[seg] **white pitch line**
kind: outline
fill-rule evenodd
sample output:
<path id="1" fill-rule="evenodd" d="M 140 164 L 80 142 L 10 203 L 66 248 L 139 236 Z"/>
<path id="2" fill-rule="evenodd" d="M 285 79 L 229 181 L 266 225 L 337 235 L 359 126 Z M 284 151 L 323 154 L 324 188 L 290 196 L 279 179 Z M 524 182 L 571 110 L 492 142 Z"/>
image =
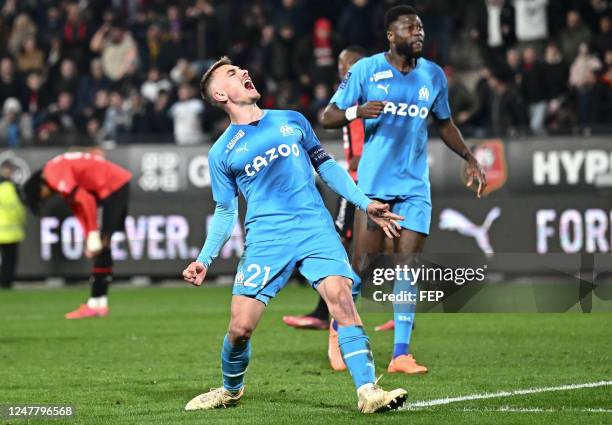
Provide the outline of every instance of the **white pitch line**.
<path id="1" fill-rule="evenodd" d="M 403 410 L 412 410 L 464 401 L 479 400 L 505 397 L 509 397 L 521 395 L 534 394 L 546 392 L 563 391 L 608 386 L 612 385 L 612 381 L 599 381 L 601 382 L 596 382 L 580 384 L 574 384 L 552 387 L 532 388 L 509 391 L 502 391 L 494 393 L 485 393 L 454 397 L 449 397 L 438 399 L 419 401 L 405 405 Z"/>
<path id="2" fill-rule="evenodd" d="M 612 409 L 594 408 L 585 408 L 581 409 L 569 408 L 554 409 L 534 408 L 526 408 L 505 406 L 498 408 L 468 408 L 458 409 L 459 412 L 498 412 L 521 413 L 557 413 L 561 412 L 566 413 L 612 413 Z"/>

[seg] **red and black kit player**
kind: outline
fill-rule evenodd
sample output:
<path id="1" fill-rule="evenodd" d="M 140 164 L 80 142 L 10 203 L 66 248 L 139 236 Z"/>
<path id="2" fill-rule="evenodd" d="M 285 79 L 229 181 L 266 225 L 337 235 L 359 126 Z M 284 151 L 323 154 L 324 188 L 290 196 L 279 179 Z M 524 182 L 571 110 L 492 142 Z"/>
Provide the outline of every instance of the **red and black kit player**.
<path id="1" fill-rule="evenodd" d="M 364 139 L 364 127 L 363 120 L 357 118 L 342 128 L 343 136 L 343 145 L 349 173 L 355 182 L 357 178 L 357 170 L 363 147 Z M 329 329 L 329 313 L 325 301 L 319 297 L 319 301 L 315 309 L 311 313 L 301 316 L 283 316 L 283 322 L 290 326 L 305 329 Z M 341 197 L 339 201 L 338 211 L 334 220 L 336 228 L 341 237 L 343 244 L 348 253 L 352 237 L 355 206 Z M 366 55 L 366 51 L 358 46 L 350 46 L 341 51 L 338 57 L 338 69 L 340 81 L 343 81 L 351 66 L 360 59 Z"/>
<path id="2" fill-rule="evenodd" d="M 95 153 L 79 152 L 69 152 L 51 159 L 44 167 L 33 174 L 24 185 L 24 193 L 27 205 L 34 214 L 39 214 L 43 202 L 55 194 L 59 194 L 69 206 L 81 225 L 86 242 L 85 255 L 93 260 L 91 279 L 91 296 L 87 302 L 65 316 L 68 320 L 108 315 L 107 292 L 112 279 L 113 266 L 110 241 L 113 232 L 123 230 L 129 202 L 129 185 L 132 175 L 129 171 Z M 101 223 L 98 223 L 98 207 L 102 208 Z"/>

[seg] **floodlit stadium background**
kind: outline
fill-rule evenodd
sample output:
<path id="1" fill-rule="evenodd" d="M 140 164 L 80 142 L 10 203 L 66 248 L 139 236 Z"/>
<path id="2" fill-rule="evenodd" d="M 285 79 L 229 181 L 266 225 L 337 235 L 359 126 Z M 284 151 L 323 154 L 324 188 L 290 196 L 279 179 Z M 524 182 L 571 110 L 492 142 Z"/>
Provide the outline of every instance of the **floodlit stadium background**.
<path id="1" fill-rule="evenodd" d="M 0 293 L 0 375 L 0 402 L 73 403 L 89 423 L 135 423 L 144 417 L 156 424 L 197 419 L 181 416 L 182 400 L 197 390 L 217 384 L 218 347 L 228 317 L 229 287 L 199 289 L 177 287 L 182 268 L 199 253 L 213 209 L 207 159 L 208 149 L 228 123 L 221 112 L 205 105 L 198 95 L 198 81 L 204 69 L 222 54 L 248 70 L 262 96 L 261 107 L 299 110 L 309 119 L 326 148 L 342 163 L 341 132 L 321 130 L 317 119 L 337 86 L 337 55 L 344 46 L 360 45 L 373 54 L 387 48 L 382 19 L 385 9 L 397 3 L 414 5 L 426 26 L 425 56 L 443 66 L 449 81 L 449 100 L 455 121 L 487 172 L 490 190 L 482 201 L 463 185 L 461 160 L 443 145 L 431 127 L 429 160 L 433 202 L 432 230 L 426 248 L 429 253 L 527 254 L 530 261 L 498 264 L 495 275 L 498 282 L 581 278 L 590 283 L 606 280 L 612 268 L 612 119 L 612 2 L 605 0 L 410 1 L 336 0 L 186 1 L 141 0 L 0 0 L 0 164 L 7 160 L 16 166 L 14 177 L 18 185 L 53 156 L 71 149 L 102 148 L 107 158 L 133 171 L 132 200 L 125 233 L 114 234 L 115 269 L 120 284 L 110 290 L 111 317 L 70 327 L 61 318 L 84 294 L 89 269 L 78 224 L 60 200 L 51 203 L 40 218 L 28 215 L 25 241 L 21 244 L 15 291 Z M 429 377 L 407 383 L 416 401 L 516 389 L 610 381 L 610 319 L 606 316 L 499 315 L 451 318 L 428 314 L 418 317 L 414 343 L 433 370 Z M 263 361 L 255 361 L 249 383 L 255 399 L 228 416 L 207 418 L 255 423 L 294 416 L 298 422 L 359 420 L 349 414 L 348 378 L 327 372 L 324 334 L 291 331 L 280 322 L 281 315 L 306 313 L 315 302 L 315 293 L 297 285 L 275 300 L 255 339 L 257 355 L 277 359 L 278 370 L 271 373 Z M 610 385 L 586 390 L 460 406 L 412 416 L 414 423 L 498 421 L 504 409 L 540 420 L 603 422 L 609 420 Z M 210 271 L 211 282 L 230 283 L 244 243 L 240 224 Z M 384 365 L 391 335 L 374 335 L 374 352 Z M 313 388 L 346 386 L 341 398 L 331 403 Z M 333 215 L 337 206 L 335 194 L 320 187 Z M 368 327 L 389 318 L 383 314 L 365 316 Z M 107 30 L 117 36 L 117 45 L 102 43 Z M 399 377 L 384 377 L 390 385 L 407 385 Z M 303 393 L 293 396 L 292 373 Z M 198 334 L 187 330 L 195 322 L 203 326 Z M 573 311 L 589 311 L 582 305 Z"/>
<path id="2" fill-rule="evenodd" d="M 394 1 L 306 1 L 69 2 L 3 1 L 1 28 L 3 55 L 0 70 L 0 102 L 4 107 L 0 122 L 1 160 L 11 159 L 17 167 L 14 177 L 18 184 L 55 154 L 81 147 L 101 147 L 109 158 L 134 172 L 132 201 L 126 235 L 115 234 L 116 272 L 123 277 L 173 278 L 201 246 L 214 205 L 211 200 L 206 152 L 228 122 L 220 111 L 204 105 L 197 92 L 202 69 L 224 53 L 249 71 L 262 95 L 262 107 L 298 109 L 319 129 L 318 118 L 338 83 L 336 57 L 343 46 L 360 45 L 374 53 L 386 47 L 381 16 Z M 461 185 L 461 162 L 436 139 L 435 126 L 431 127 L 430 161 L 434 210 L 427 248 L 432 252 L 493 252 L 593 254 L 610 252 L 610 207 L 606 194 L 612 182 L 612 159 L 609 148 L 612 110 L 612 53 L 609 4 L 604 1 L 468 1 L 457 5 L 442 1 L 413 2 L 423 20 L 426 33 L 425 56 L 443 66 L 449 79 L 450 103 L 454 118 L 470 145 L 478 146 L 477 155 L 487 172 L 491 195 L 479 202 Z M 82 239 L 75 219 L 65 219 L 69 211 L 59 202 L 44 211 L 42 220 L 30 218 L 23 250 L 29 258 L 19 264 L 18 276 L 23 279 L 84 278 L 88 267 L 82 256 Z M 211 271 L 214 275 L 231 274 L 242 249 L 240 226 Z M 501 213 L 490 225 L 487 244 L 461 232 L 468 225 L 482 226 L 489 212 L 498 207 Z M 341 132 L 318 130 L 327 149 L 342 162 Z M 334 196 L 323 187 L 332 214 L 337 206 Z M 116 44 L 102 40 L 116 36 Z"/>

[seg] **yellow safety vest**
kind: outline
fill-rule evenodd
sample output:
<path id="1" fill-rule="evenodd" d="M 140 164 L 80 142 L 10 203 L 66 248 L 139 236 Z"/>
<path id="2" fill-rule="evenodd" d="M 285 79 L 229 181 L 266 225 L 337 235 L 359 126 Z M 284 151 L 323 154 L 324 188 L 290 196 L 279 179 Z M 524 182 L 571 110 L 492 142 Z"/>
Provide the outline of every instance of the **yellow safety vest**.
<path id="1" fill-rule="evenodd" d="M 18 196 L 15 186 L 11 181 L 0 179 L 0 244 L 8 244 L 20 242 L 25 238 L 24 226 L 25 224 L 25 210 Z"/>

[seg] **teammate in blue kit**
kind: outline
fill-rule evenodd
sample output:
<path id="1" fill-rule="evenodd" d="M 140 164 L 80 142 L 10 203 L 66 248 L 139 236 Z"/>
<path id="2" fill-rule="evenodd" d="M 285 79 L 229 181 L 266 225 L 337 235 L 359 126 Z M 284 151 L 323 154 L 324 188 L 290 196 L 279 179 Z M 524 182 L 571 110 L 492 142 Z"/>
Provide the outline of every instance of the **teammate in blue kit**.
<path id="1" fill-rule="evenodd" d="M 231 123 L 208 153 L 213 196 L 216 207 L 209 234 L 198 258 L 183 271 L 184 279 L 196 286 L 201 285 L 212 261 L 231 234 L 237 218 L 237 199 L 239 190 L 247 201 L 246 230 L 246 248 L 239 264 L 234 283 L 229 330 L 224 340 L 221 356 L 223 386 L 193 398 L 186 406 L 186 410 L 212 409 L 236 404 L 242 397 L 244 390 L 243 382 L 250 356 L 250 338 L 268 303 L 285 285 L 296 267 L 328 303 L 329 311 L 338 323 L 339 344 L 357 390 L 359 411 L 366 413 L 396 409 L 406 400 L 406 390 L 398 389 L 387 392 L 375 384 L 374 362 L 369 346 L 369 341 L 353 302 L 351 291 L 352 282 L 358 283 L 330 216 L 315 185 L 312 166 L 331 188 L 357 206 L 390 237 L 398 236 L 400 216 L 389 212 L 389 205 L 370 200 L 357 187 L 349 176 L 323 149 L 306 119 L 301 114 L 292 111 L 262 110 L 256 104 L 260 97 L 246 70 L 233 65 L 228 58 L 222 58 L 208 69 L 201 80 L 201 94 L 209 103 L 222 109 L 229 115 Z"/>
<path id="2" fill-rule="evenodd" d="M 400 254 L 421 253 L 430 228 L 431 214 L 431 200 L 427 154 L 427 118 L 432 115 L 438 127 L 440 136 L 447 146 L 468 162 L 468 186 L 478 181 L 477 195 L 481 195 L 486 186 L 486 178 L 477 161 L 466 146 L 459 131 L 452 121 L 448 100 L 448 89 L 445 75 L 439 66 L 421 57 L 425 35 L 422 22 L 411 6 L 394 6 L 385 13 L 385 26 L 390 47 L 388 51 L 362 59 L 353 65 L 324 112 L 321 122 L 325 128 L 339 128 L 358 118 L 365 120 L 365 141 L 357 176 L 358 186 L 367 196 L 390 204 L 393 212 L 403 216 L 401 234 L 395 241 L 394 251 Z M 414 374 L 427 372 L 427 368 L 417 363 L 411 354 L 409 345 L 414 315 L 414 305 L 394 304 L 395 329 L 393 357 L 387 371 Z M 354 231 L 353 268 L 361 273 L 365 253 L 382 253 L 384 236 L 364 215 L 358 212 L 355 217 Z M 414 287 L 406 280 L 395 282 L 394 292 L 414 290 Z"/>

